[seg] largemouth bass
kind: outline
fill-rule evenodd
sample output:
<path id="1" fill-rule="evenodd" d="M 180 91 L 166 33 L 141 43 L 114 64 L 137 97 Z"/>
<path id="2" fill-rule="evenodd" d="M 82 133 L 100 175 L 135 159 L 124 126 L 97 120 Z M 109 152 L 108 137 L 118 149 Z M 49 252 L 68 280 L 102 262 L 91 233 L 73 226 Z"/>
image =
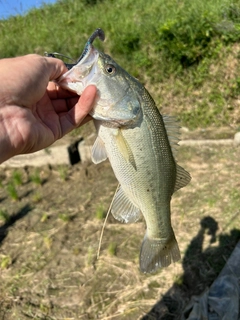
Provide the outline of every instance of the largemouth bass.
<path id="1" fill-rule="evenodd" d="M 104 41 L 104 34 L 101 29 L 97 29 L 87 42 L 84 50 L 76 65 L 74 66 L 60 78 L 59 85 L 80 95 L 88 84 L 95 84 L 98 90 L 98 97 L 91 113 L 96 127 L 98 135 L 92 149 L 92 159 L 94 163 L 100 163 L 108 158 L 118 181 L 120 185 L 113 200 L 111 211 L 113 215 L 117 220 L 127 223 L 135 222 L 143 215 L 147 228 L 140 252 L 140 271 L 148 273 L 153 272 L 162 267 L 167 267 L 170 263 L 180 260 L 180 251 L 171 224 L 170 202 L 173 192 L 188 184 L 191 179 L 190 174 L 177 164 L 174 157 L 177 145 L 179 127 L 171 117 L 162 117 L 151 96 L 141 83 L 123 69 L 109 56 L 97 50 L 92 44 L 96 36 Z"/>

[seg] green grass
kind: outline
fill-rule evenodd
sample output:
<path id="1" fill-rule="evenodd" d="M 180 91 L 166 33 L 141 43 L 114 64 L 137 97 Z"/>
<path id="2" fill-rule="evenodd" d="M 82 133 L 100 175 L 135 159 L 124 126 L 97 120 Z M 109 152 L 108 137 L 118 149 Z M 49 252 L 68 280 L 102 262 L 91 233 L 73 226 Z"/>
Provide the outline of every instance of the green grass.
<path id="1" fill-rule="evenodd" d="M 13 182 L 12 183 L 11 181 L 7 184 L 6 189 L 11 199 L 15 201 L 19 200 L 19 198 L 17 190 Z"/>
<path id="2" fill-rule="evenodd" d="M 102 204 L 98 206 L 96 210 L 96 214 L 95 214 L 97 219 L 102 220 L 106 217 L 106 213 Z"/>
<path id="3" fill-rule="evenodd" d="M 37 192 L 35 192 L 32 197 L 32 201 L 35 203 L 38 203 L 42 201 L 42 197 L 41 193 Z"/>
<path id="4" fill-rule="evenodd" d="M 8 212 L 6 210 L 0 209 L 0 221 L 4 222 L 5 223 L 9 221 L 10 220 L 10 216 Z"/>
<path id="5" fill-rule="evenodd" d="M 35 52 L 42 55 L 46 51 L 51 52 L 56 51 L 77 59 L 82 51 L 86 40 L 97 27 L 101 27 L 106 33 L 106 40 L 103 44 L 97 39 L 94 46 L 108 53 L 124 68 L 148 87 L 160 108 L 162 107 L 179 118 L 183 124 L 191 128 L 204 127 L 211 125 L 219 126 L 236 123 L 236 114 L 232 111 L 240 108 L 235 102 L 240 93 L 239 68 L 236 64 L 229 66 L 230 59 L 238 59 L 239 55 L 235 45 L 240 39 L 240 3 L 236 0 L 184 0 L 180 2 L 175 0 L 166 1 L 162 0 L 145 1 L 121 0 L 116 3 L 111 0 L 100 1 L 94 0 L 75 1 L 71 0 L 61 0 L 53 5 L 45 5 L 40 9 L 32 9 L 25 17 L 18 16 L 0 21 L 0 47 L 1 57 L 11 57 Z M 229 68 L 234 72 L 229 75 Z"/>
<path id="6" fill-rule="evenodd" d="M 47 213 L 43 213 L 43 214 L 40 221 L 43 223 L 45 222 L 49 219 L 49 215 Z"/>
<path id="7" fill-rule="evenodd" d="M 0 268 L 2 269 L 6 269 L 12 264 L 12 260 L 10 256 L 6 255 L 5 255 L 1 257 L 0 260 Z"/>
<path id="8" fill-rule="evenodd" d="M 60 213 L 58 216 L 58 218 L 64 222 L 68 222 L 71 221 L 73 217 L 69 214 L 65 213 Z"/>
<path id="9" fill-rule="evenodd" d="M 110 256 L 116 256 L 117 250 L 117 245 L 118 244 L 114 243 L 111 242 L 108 247 L 108 252 Z"/>
<path id="10" fill-rule="evenodd" d="M 61 179 L 61 180 L 65 181 L 68 180 L 68 174 L 69 176 L 68 172 L 68 168 L 69 170 L 68 166 L 65 166 L 63 165 L 58 167 L 58 172 Z"/>
<path id="11" fill-rule="evenodd" d="M 18 185 L 22 185 L 23 181 L 22 180 L 22 175 L 20 171 L 16 170 L 14 170 L 12 176 L 13 183 L 18 186 Z"/>
<path id="12" fill-rule="evenodd" d="M 43 182 L 41 177 L 40 174 L 39 170 L 37 168 L 30 176 L 30 181 L 37 185 L 42 185 Z"/>

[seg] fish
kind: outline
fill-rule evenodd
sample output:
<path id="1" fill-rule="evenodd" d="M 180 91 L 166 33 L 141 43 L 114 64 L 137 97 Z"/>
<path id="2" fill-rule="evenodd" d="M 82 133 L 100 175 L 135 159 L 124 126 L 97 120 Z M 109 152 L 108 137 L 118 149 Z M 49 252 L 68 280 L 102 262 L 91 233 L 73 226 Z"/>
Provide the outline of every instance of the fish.
<path id="1" fill-rule="evenodd" d="M 75 65 L 60 78 L 58 82 L 59 86 L 81 95 L 84 89 L 91 84 L 95 85 L 99 93 L 91 112 L 97 132 L 97 137 L 92 148 L 92 161 L 97 165 L 108 158 L 119 184 L 112 202 L 111 212 L 114 218 L 124 223 L 133 223 L 137 221 L 143 216 L 146 223 L 146 232 L 141 246 L 139 259 L 140 271 L 144 273 L 152 273 L 177 261 L 181 258 L 177 241 L 171 223 L 171 211 L 170 204 L 173 193 L 188 184 L 192 178 L 187 171 L 177 164 L 176 157 L 179 135 L 179 126 L 173 116 L 162 116 L 152 97 L 143 85 L 120 66 L 108 55 L 96 49 L 93 45 L 93 41 L 98 37 L 102 42 L 106 36 L 101 28 L 95 30 L 88 40 L 82 54 Z"/>

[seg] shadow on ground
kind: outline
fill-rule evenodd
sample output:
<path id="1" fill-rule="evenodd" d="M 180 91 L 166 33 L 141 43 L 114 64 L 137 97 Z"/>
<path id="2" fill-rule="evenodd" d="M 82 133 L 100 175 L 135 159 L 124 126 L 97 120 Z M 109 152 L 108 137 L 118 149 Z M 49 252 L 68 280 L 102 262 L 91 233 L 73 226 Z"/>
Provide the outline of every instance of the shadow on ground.
<path id="1" fill-rule="evenodd" d="M 214 246 L 210 246 L 203 250 L 204 236 L 210 235 L 209 245 L 216 242 L 216 233 L 218 229 L 218 223 L 211 217 L 206 217 L 201 220 L 199 232 L 192 240 L 183 259 L 183 266 L 184 272 L 182 278 L 177 280 L 173 285 L 160 299 L 142 319 L 143 320 L 176 320 L 181 319 L 181 317 L 187 304 L 193 295 L 199 295 L 207 289 L 213 282 L 215 280 L 230 256 L 240 237 L 240 230 L 236 229 L 231 230 L 230 234 L 221 234 L 218 239 L 220 244 L 216 247 Z"/>
<path id="2" fill-rule="evenodd" d="M 4 225 L 0 226 L 0 246 L 1 244 L 7 235 L 8 233 L 8 229 L 15 224 L 15 222 L 21 219 L 27 215 L 32 209 L 30 205 L 26 204 L 28 205 L 23 206 L 17 213 L 9 217 L 9 218 L 5 223 Z"/>

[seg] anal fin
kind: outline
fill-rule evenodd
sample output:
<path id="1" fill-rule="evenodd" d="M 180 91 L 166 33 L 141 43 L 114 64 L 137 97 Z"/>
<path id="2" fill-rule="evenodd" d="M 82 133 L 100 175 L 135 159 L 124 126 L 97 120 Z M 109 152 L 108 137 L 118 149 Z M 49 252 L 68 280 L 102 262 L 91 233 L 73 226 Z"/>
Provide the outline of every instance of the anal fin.
<path id="1" fill-rule="evenodd" d="M 191 181 L 191 177 L 189 173 L 187 171 L 177 164 L 176 165 L 176 180 L 175 185 L 174 192 L 185 186 Z"/>

